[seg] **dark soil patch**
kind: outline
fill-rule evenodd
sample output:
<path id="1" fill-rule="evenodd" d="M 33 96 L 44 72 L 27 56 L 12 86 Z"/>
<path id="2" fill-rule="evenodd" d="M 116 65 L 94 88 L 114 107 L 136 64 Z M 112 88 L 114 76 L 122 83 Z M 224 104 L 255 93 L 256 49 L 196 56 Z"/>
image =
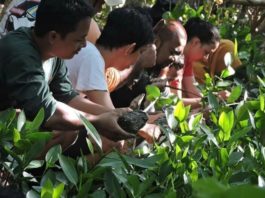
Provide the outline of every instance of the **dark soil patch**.
<path id="1" fill-rule="evenodd" d="M 119 116 L 118 123 L 121 127 L 121 128 L 130 133 L 134 133 L 135 134 L 140 129 L 144 126 L 148 119 L 148 117 L 146 113 L 142 111 L 138 110 L 134 111 L 126 113 L 120 117 Z"/>

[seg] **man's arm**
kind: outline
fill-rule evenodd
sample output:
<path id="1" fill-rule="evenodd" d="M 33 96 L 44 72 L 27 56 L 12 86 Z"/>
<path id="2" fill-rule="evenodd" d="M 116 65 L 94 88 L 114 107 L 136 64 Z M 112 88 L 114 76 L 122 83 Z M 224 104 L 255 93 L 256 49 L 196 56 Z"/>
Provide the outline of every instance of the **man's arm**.
<path id="1" fill-rule="evenodd" d="M 98 115 L 93 115 L 79 111 L 73 108 L 66 104 L 57 101 L 56 105 L 56 109 L 52 116 L 45 122 L 44 127 L 54 130 L 77 130 L 83 128 L 83 124 L 80 120 L 78 114 L 82 114 L 84 116 L 95 126 L 99 133 L 113 140 L 116 140 L 132 138 L 135 136 L 125 131 L 118 125 L 117 121 L 120 116 L 124 113 L 128 111 L 128 109 L 123 109 L 115 110 L 105 113 Z M 79 100 L 76 98 L 76 102 Z"/>
<path id="2" fill-rule="evenodd" d="M 116 109 L 115 108 L 110 97 L 110 95 L 108 91 L 98 90 L 92 90 L 90 91 L 83 91 L 82 93 L 86 96 L 89 101 L 90 99 L 90 101 L 100 105 L 103 106 L 105 111 L 110 110 Z M 86 112 L 88 111 L 82 110 Z"/>
<path id="3" fill-rule="evenodd" d="M 183 97 L 192 98 L 196 98 L 201 97 L 201 93 L 200 92 L 194 84 L 195 82 L 194 76 L 184 76 L 182 81 L 183 91 Z"/>

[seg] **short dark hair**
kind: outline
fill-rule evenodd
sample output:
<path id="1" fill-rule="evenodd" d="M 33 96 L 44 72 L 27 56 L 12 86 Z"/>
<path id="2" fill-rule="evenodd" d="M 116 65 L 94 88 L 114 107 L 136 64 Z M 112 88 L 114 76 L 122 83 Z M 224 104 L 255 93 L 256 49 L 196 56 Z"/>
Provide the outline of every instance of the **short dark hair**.
<path id="1" fill-rule="evenodd" d="M 190 18 L 184 26 L 187 33 L 187 42 L 189 42 L 192 38 L 197 37 L 200 39 L 201 43 L 207 44 L 212 43 L 219 42 L 220 40 L 220 34 L 217 28 L 213 25 L 212 24 L 197 17 L 192 17 L 194 18 Z"/>
<path id="2" fill-rule="evenodd" d="M 50 31 L 55 31 L 59 33 L 63 38 L 70 32 L 75 31 L 78 23 L 83 19 L 88 17 L 92 18 L 94 11 L 90 4 L 85 0 L 42 0 L 39 5 L 36 15 L 36 19 L 34 31 L 38 37 L 42 37 Z"/>
<path id="3" fill-rule="evenodd" d="M 112 11 L 109 15 L 105 26 L 98 40 L 97 39 L 97 44 L 110 49 L 121 47 L 132 43 L 136 43 L 134 50 L 135 52 L 139 48 L 154 41 L 154 35 L 152 29 L 152 25 L 150 20 L 150 16 L 140 7 L 121 7 L 123 8 L 118 8 Z"/>

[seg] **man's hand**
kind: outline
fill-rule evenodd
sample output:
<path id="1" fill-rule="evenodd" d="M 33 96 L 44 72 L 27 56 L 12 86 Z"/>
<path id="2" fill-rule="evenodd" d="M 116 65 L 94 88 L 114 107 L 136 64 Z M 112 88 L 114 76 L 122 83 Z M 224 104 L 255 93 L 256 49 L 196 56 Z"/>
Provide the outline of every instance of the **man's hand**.
<path id="1" fill-rule="evenodd" d="M 101 134 L 112 140 L 121 140 L 126 139 L 133 138 L 136 136 L 123 130 L 119 125 L 117 121 L 120 116 L 127 112 L 132 111 L 128 108 L 119 108 L 121 109 L 116 109 L 112 111 L 99 115 L 95 121 L 94 120 L 93 124 L 99 132 Z"/>
<path id="2" fill-rule="evenodd" d="M 159 126 L 155 125 L 156 124 L 151 124 L 147 123 L 144 127 L 139 130 L 137 134 L 142 137 L 150 144 L 151 144 L 156 140 L 158 139 L 161 133 Z"/>
<path id="3" fill-rule="evenodd" d="M 230 92 L 226 90 L 221 90 L 223 91 L 219 91 L 217 94 L 217 97 L 222 100 L 226 100 L 230 95 L 231 93 Z"/>

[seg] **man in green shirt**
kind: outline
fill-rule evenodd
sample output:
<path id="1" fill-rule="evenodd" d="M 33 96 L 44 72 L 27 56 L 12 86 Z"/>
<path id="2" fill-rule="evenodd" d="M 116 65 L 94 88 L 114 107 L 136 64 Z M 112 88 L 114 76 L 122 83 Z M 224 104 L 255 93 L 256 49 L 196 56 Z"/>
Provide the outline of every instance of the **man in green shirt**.
<path id="1" fill-rule="evenodd" d="M 45 119 L 43 126 L 51 130 L 58 130 L 54 133 L 54 137 L 48 144 L 47 149 L 55 144 L 61 144 L 65 149 L 72 143 L 76 136 L 76 131 L 83 128 L 83 126 L 78 117 L 76 112 L 82 114 L 95 125 L 101 134 L 113 140 L 130 138 L 132 135 L 126 132 L 119 127 L 116 120 L 123 110 L 112 111 L 81 97 L 74 91 L 70 82 L 67 76 L 67 70 L 62 59 L 67 59 L 71 58 L 80 51 L 80 49 L 86 46 L 86 36 L 89 29 L 90 21 L 93 14 L 93 8 L 83 0 L 42 0 L 37 11 L 35 28 L 21 28 L 8 34 L 0 40 L 0 88 L 1 92 L 0 101 L 0 111 L 10 107 L 12 107 L 24 110 L 28 118 L 34 118 L 40 108 L 44 108 L 45 112 Z"/>

